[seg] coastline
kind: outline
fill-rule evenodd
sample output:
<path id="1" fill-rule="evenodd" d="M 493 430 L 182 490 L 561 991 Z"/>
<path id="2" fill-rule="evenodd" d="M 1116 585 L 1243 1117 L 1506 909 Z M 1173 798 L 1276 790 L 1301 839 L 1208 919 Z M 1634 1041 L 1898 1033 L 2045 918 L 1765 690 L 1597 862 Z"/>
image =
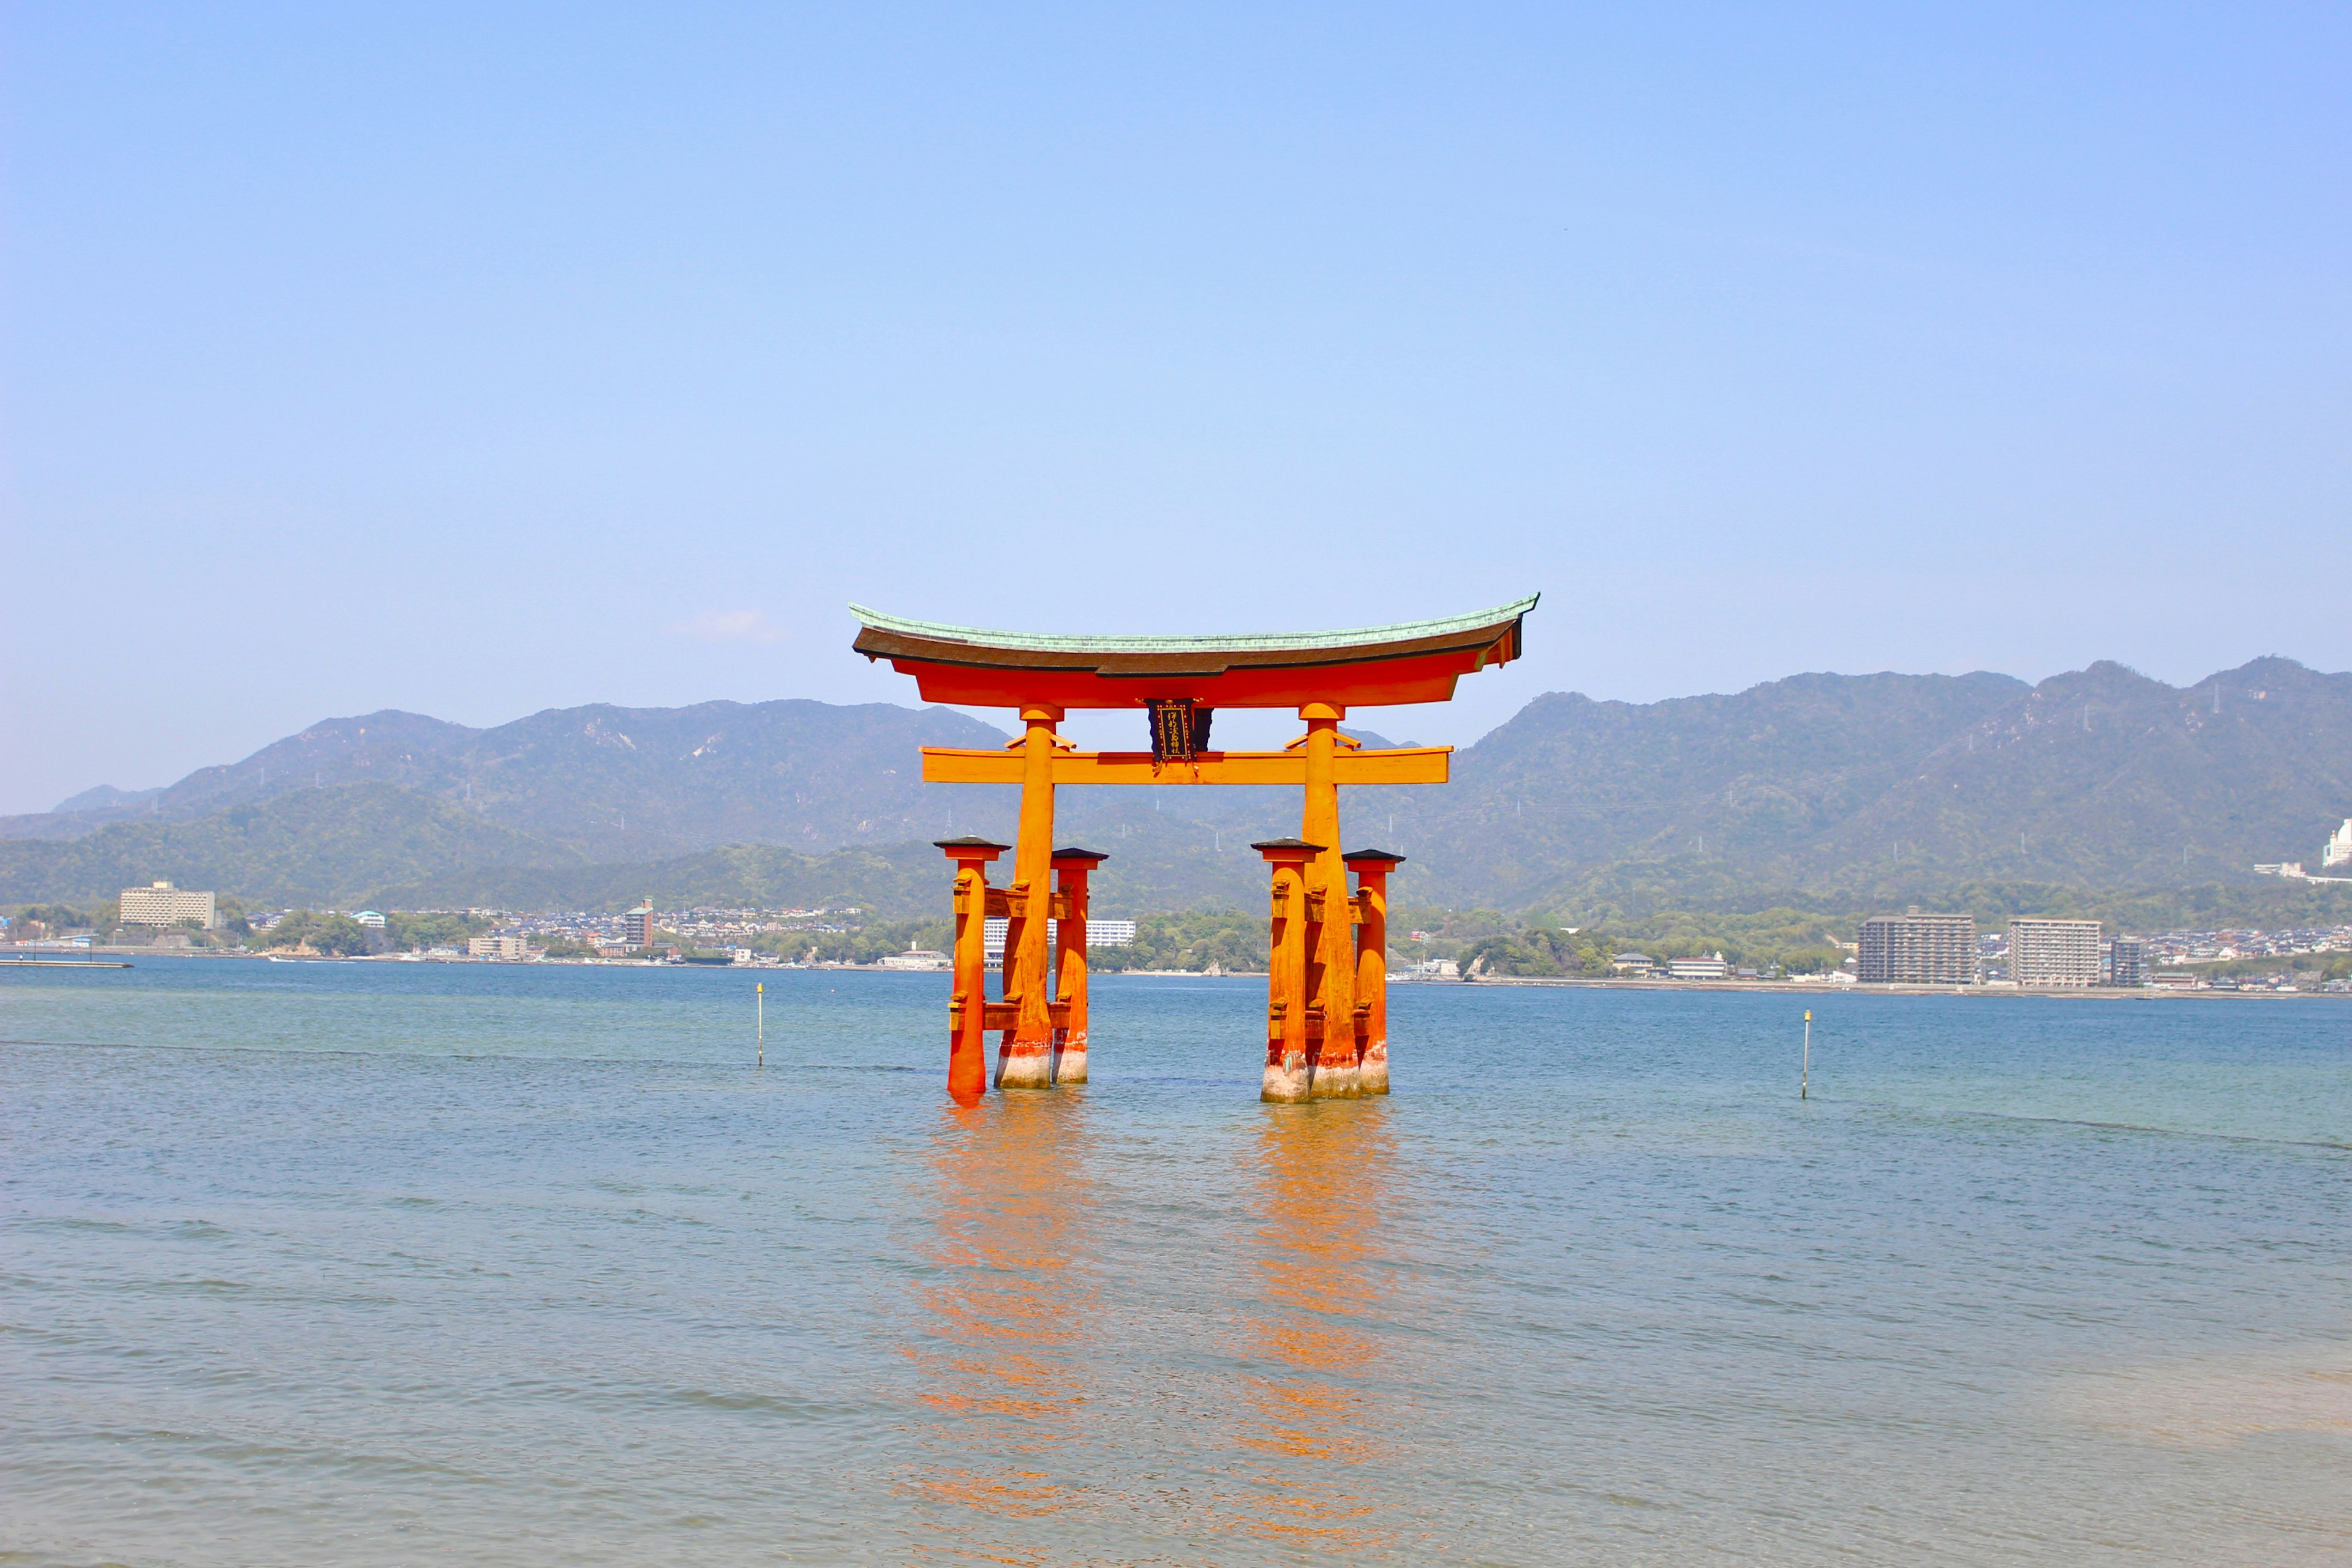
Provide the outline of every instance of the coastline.
<path id="1" fill-rule="evenodd" d="M 1812 997 L 1842 995 L 1959 996 L 1983 999 L 2039 998 L 2128 1002 L 2168 1000 L 2352 1000 L 2347 992 L 2158 988 L 1970 986 L 1749 980 L 1685 980 L 1481 975 L 1474 978 L 1423 978 L 1391 974 L 1389 985 L 1439 988 L 1515 987 L 1651 992 L 1744 993 Z M 110 946 L 85 949 L 91 958 L 66 957 L 56 950 L 0 952 L 0 967 L 121 968 L 120 958 L 237 960 L 307 963 L 414 963 L 515 967 L 600 967 L 704 970 L 718 973 L 787 972 L 922 974 L 945 973 L 945 970 L 913 970 L 881 964 L 673 964 L 664 961 L 589 958 L 510 960 L 396 954 L 327 955 Z M 1097 971 L 1104 978 L 1124 975 L 1161 979 L 1265 979 L 1265 972 L 1227 972 L 1215 977 L 1200 971 L 1138 969 Z"/>

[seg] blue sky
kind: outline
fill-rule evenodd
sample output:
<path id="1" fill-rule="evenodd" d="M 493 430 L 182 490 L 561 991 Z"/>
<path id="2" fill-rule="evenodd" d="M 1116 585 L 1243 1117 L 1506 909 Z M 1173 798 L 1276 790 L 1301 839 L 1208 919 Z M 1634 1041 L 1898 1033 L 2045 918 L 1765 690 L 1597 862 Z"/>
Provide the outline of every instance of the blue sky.
<path id="1" fill-rule="evenodd" d="M 849 598 L 938 619 L 1037 629 L 1185 631 L 1347 626 L 1454 612 L 1543 591 L 1523 664 L 1467 681 L 1452 708 L 1361 717 L 1391 735 L 1467 742 L 1546 689 L 1648 700 L 1816 669 L 2053 672 L 2107 657 L 2179 682 L 2263 653 L 2351 666 L 2352 329 L 2345 6 L 696 8 L 5 5 L 1 44 L 5 557 L 0 559 L 0 811 L 38 810 L 90 784 L 159 784 L 329 716 L 396 706 L 481 725 L 557 705 L 789 697 L 912 701 L 912 685 L 847 655 Z"/>

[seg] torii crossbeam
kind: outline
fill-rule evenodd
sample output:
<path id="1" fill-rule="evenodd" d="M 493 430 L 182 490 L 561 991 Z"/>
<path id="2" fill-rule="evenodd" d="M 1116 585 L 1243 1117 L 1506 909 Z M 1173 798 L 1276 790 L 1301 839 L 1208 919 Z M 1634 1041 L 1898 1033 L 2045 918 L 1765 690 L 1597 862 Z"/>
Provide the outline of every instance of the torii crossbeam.
<path id="1" fill-rule="evenodd" d="M 1401 856 L 1340 847 L 1339 785 L 1446 783 L 1451 747 L 1363 751 L 1336 728 L 1350 708 L 1450 700 L 1459 677 L 1520 657 L 1523 618 L 1538 602 L 1533 597 L 1467 616 L 1349 631 L 1184 637 L 1101 637 L 994 632 L 909 620 L 851 605 L 862 626 L 853 648 L 916 679 L 924 700 L 1016 710 L 1024 736 L 1005 752 L 923 748 L 925 783 L 1019 784 L 1023 797 L 1011 886 L 990 889 L 985 867 L 1008 847 L 970 837 L 940 844 L 958 868 L 949 1089 L 960 1100 L 975 1100 L 986 1088 L 985 1032 L 1000 1031 L 997 1087 L 1040 1089 L 1085 1080 L 1087 1052 L 1084 929 L 1087 874 L 1102 855 L 1053 845 L 1055 788 L 1063 784 L 1276 784 L 1302 789 L 1301 836 L 1255 846 L 1272 866 L 1272 957 L 1263 1099 L 1287 1101 L 1387 1092 L 1384 881 Z M 1280 752 L 1229 752 L 1205 746 L 1216 708 L 1295 708 L 1307 732 Z M 1152 749 L 1132 753 L 1070 750 L 1055 727 L 1076 708 L 1148 710 Z M 982 930 L 992 913 L 1008 920 L 1000 999 L 987 1000 Z M 1049 918 L 1064 935 L 1050 942 Z"/>

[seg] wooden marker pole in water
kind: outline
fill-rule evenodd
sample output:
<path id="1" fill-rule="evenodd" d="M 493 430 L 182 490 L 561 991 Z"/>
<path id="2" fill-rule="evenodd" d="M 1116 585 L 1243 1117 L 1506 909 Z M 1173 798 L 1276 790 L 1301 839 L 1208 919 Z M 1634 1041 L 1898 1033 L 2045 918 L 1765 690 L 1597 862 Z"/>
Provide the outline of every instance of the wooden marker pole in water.
<path id="1" fill-rule="evenodd" d="M 1801 1100 L 1807 1100 L 1809 1092 L 1810 1029 L 1812 1019 L 1811 1011 L 1808 1009 L 1804 1013 L 1804 1040 L 1802 1055 L 1801 1061 Z"/>
<path id="2" fill-rule="evenodd" d="M 758 1066 L 762 1069 L 764 1066 L 764 982 L 755 984 L 756 1027 L 757 1031 Z"/>

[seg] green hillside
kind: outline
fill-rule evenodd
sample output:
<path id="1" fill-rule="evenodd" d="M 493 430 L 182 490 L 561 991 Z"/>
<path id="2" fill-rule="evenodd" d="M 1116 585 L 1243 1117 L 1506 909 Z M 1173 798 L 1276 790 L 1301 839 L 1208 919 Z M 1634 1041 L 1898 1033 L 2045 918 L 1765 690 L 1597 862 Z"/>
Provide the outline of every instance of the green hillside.
<path id="1" fill-rule="evenodd" d="M 1802 676 L 1729 695 L 1631 706 L 1557 694 L 1539 699 L 1457 759 L 1452 785 L 1397 793 L 1398 848 L 1415 857 L 1423 893 L 1450 902 L 1561 908 L 1591 898 L 1596 882 L 1635 880 L 1689 898 L 1751 901 L 1799 890 L 1865 903 L 1989 880 L 2114 888 L 2252 881 L 2252 863 L 2307 858 L 2352 808 L 2352 676 L 2317 674 L 2284 659 L 2263 659 L 2180 690 L 2106 663 L 2028 687 L 2002 677 Z M 1368 791 L 1350 825 L 1383 808 Z"/>
<path id="2" fill-rule="evenodd" d="M 911 919 L 938 913 L 944 902 L 939 851 L 928 844 L 903 844 L 878 850 L 851 849 L 812 858 L 771 846 L 730 847 L 646 864 L 605 864 L 563 868 L 493 865 L 381 887 L 371 895 L 377 906 L 389 909 L 448 908 L 612 911 L 650 898 L 658 907 L 855 908 L 887 919 Z"/>
<path id="3" fill-rule="evenodd" d="M 65 805 L 86 808 L 0 820 L 0 837 L 73 838 L 117 821 L 192 821 L 228 807 L 279 799 L 316 788 L 370 782 L 403 786 L 598 861 L 646 861 L 730 843 L 772 843 L 816 854 L 846 845 L 894 843 L 951 830 L 1003 830 L 1013 821 L 1008 791 L 924 787 L 918 755 L 919 746 L 996 747 L 1008 735 L 951 710 L 876 704 L 843 706 L 797 700 L 751 704 L 711 702 L 677 709 L 625 709 L 604 705 L 549 710 L 484 731 L 396 710 L 322 721 L 236 763 L 202 769 L 160 792 L 89 791 Z"/>
<path id="4" fill-rule="evenodd" d="M 1868 809 L 1946 741 L 2022 698 L 2030 689 L 2005 676 L 1801 675 L 1740 692 L 1635 705 L 1559 693 L 1542 696 L 1457 758 L 1450 785 L 1396 792 L 1397 848 L 1415 858 L 1426 889 L 1448 900 L 1517 907 L 1551 901 L 1581 872 L 1620 861 L 1687 858 L 1723 864 L 1743 881 L 1784 879 L 1797 872 L 1804 847 Z"/>
<path id="5" fill-rule="evenodd" d="M 577 863 L 577 854 L 411 791 L 383 784 L 359 784 L 295 792 L 257 804 L 238 805 L 190 822 L 132 821 L 71 841 L 0 841 L 0 902 L 110 899 L 125 887 L 167 879 L 184 887 L 215 889 L 262 904 L 357 907 L 376 888 L 486 865 Z"/>

